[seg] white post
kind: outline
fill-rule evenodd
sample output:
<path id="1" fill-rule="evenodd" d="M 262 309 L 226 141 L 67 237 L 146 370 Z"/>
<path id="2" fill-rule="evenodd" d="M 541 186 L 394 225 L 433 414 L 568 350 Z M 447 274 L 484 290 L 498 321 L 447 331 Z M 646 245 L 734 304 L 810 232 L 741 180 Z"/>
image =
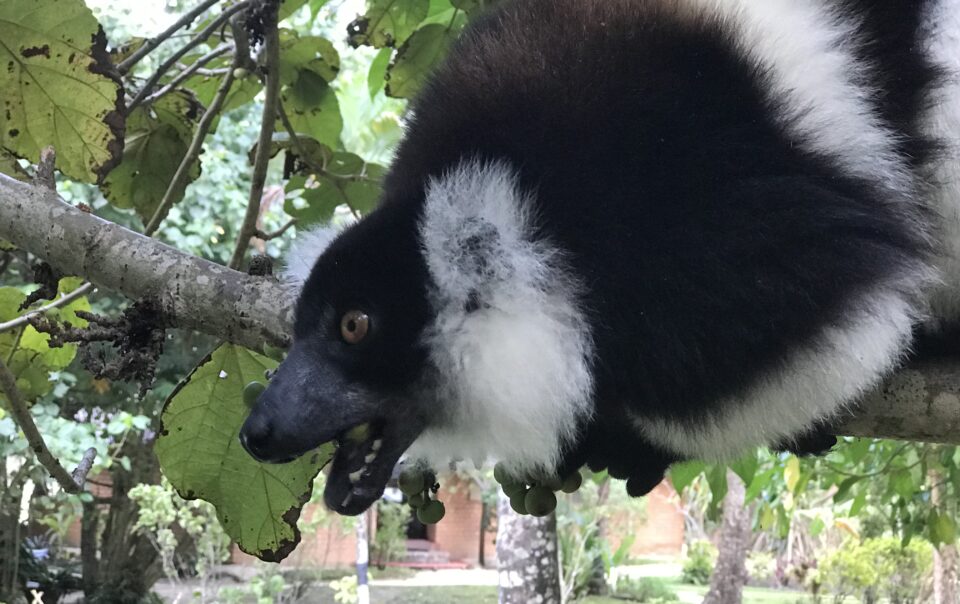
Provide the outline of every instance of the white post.
<path id="1" fill-rule="evenodd" d="M 368 543 L 367 513 L 357 516 L 357 526 L 356 530 L 357 548 L 356 562 L 357 574 L 357 590 L 358 604 L 369 604 L 370 600 L 369 596 L 368 575 L 369 550 Z"/>

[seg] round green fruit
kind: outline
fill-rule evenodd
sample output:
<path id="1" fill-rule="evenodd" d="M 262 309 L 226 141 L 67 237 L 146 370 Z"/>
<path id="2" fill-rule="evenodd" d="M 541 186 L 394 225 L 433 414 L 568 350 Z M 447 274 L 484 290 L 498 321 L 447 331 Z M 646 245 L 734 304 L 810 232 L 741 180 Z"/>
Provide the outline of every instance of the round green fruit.
<path id="1" fill-rule="evenodd" d="M 413 467 L 409 468 L 404 468 L 401 472 L 398 478 L 398 485 L 401 491 L 409 497 L 412 497 L 417 494 L 421 494 L 429 485 L 425 484 L 424 473 L 418 468 Z"/>
<path id="2" fill-rule="evenodd" d="M 408 496 L 408 503 L 412 508 L 418 509 L 423 507 L 430 501 L 425 494 L 421 492 Z"/>
<path id="3" fill-rule="evenodd" d="M 497 462 L 494 467 L 493 475 L 497 483 L 503 485 L 509 483 L 515 482 L 512 478 L 502 462 Z"/>
<path id="4" fill-rule="evenodd" d="M 582 476 L 579 471 L 576 471 L 566 478 L 563 482 L 561 489 L 564 493 L 572 493 L 578 491 L 582 484 Z"/>
<path id="5" fill-rule="evenodd" d="M 255 406 L 262 393 L 266 390 L 266 386 L 259 382 L 254 381 L 247 384 L 243 390 L 243 400 L 247 407 L 251 409 Z"/>
<path id="6" fill-rule="evenodd" d="M 436 524 L 445 516 L 445 507 L 443 503 L 437 500 L 433 500 L 417 510 L 417 519 L 424 524 Z"/>
<path id="7" fill-rule="evenodd" d="M 519 494 L 525 494 L 526 490 L 526 486 L 524 484 L 510 481 L 511 482 L 507 482 L 501 483 L 501 488 L 504 493 L 509 497 Z"/>
<path id="8" fill-rule="evenodd" d="M 237 79 L 242 79 L 248 76 L 249 72 L 246 68 L 238 67 L 233 70 L 233 77 Z"/>
<path id="9" fill-rule="evenodd" d="M 539 517 L 548 515 L 555 510 L 557 503 L 556 497 L 552 490 L 543 486 L 535 486 L 528 491 L 524 499 L 525 506 L 529 514 Z"/>
<path id="10" fill-rule="evenodd" d="M 562 480 L 555 476 L 550 476 L 541 480 L 539 484 L 555 492 L 561 490 L 563 482 Z"/>
<path id="11" fill-rule="evenodd" d="M 509 499 L 511 508 L 518 514 L 527 516 L 528 512 L 525 502 L 527 491 L 525 489 L 509 497 Z"/>

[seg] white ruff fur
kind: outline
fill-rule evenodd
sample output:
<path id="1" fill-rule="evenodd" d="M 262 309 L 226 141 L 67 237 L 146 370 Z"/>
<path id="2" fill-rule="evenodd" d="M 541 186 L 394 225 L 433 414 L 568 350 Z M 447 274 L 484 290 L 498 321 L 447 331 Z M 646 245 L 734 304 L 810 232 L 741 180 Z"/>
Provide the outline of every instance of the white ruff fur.
<path id="1" fill-rule="evenodd" d="M 884 289 L 865 297 L 870 305 L 848 317 L 846 324 L 827 327 L 816 342 L 795 352 L 784 367 L 761 379 L 742 395 L 715 403 L 715 414 L 701 418 L 699 424 L 659 419 L 634 418 L 636 426 L 653 442 L 672 451 L 697 458 L 712 460 L 731 460 L 756 444 L 786 441 L 808 429 L 814 419 L 835 416 L 897 366 L 908 347 L 916 314 L 911 304 L 904 300 L 901 294 Z"/>
<path id="2" fill-rule="evenodd" d="M 429 184 L 421 228 L 422 246 L 433 284 L 432 301 L 439 313 L 426 338 L 440 383 L 440 404 L 449 415 L 441 425 L 422 434 L 409 453 L 441 467 L 452 459 L 502 459 L 517 472 L 553 469 L 565 444 L 572 441 L 579 422 L 591 414 L 592 377 L 589 364 L 592 350 L 589 329 L 578 307 L 579 286 L 564 268 L 559 252 L 548 242 L 531 240 L 533 217 L 510 169 L 502 163 L 482 164 L 469 161 Z M 471 299 L 479 300 L 479 308 L 469 313 L 465 309 Z"/>
<path id="3" fill-rule="evenodd" d="M 313 267 L 322 254 L 340 232 L 332 228 L 323 227 L 316 229 L 297 232 L 297 236 L 293 241 L 286 255 L 286 265 L 282 273 L 283 280 L 299 290 L 308 278 Z"/>
<path id="4" fill-rule="evenodd" d="M 931 108 L 925 116 L 924 125 L 928 134 L 938 139 L 944 146 L 942 155 L 937 158 L 930 175 L 931 187 L 928 194 L 934 208 L 941 217 L 939 237 L 942 253 L 938 263 L 944 283 L 931 296 L 931 311 L 936 321 L 953 322 L 960 318 L 960 221 L 960 0 L 939 0 L 927 16 L 925 32 L 928 42 L 927 49 L 931 58 L 944 72 L 943 84 L 934 91 L 929 99 Z"/>
<path id="5" fill-rule="evenodd" d="M 668 0 L 683 18 L 716 20 L 733 35 L 738 51 L 769 78 L 766 96 L 777 117 L 802 149 L 833 158 L 849 173 L 900 191 L 909 192 L 913 187 L 912 178 L 895 152 L 894 135 L 880 120 L 873 101 L 874 91 L 869 82 L 871 66 L 855 56 L 854 52 L 860 42 L 856 22 L 822 0 Z"/>

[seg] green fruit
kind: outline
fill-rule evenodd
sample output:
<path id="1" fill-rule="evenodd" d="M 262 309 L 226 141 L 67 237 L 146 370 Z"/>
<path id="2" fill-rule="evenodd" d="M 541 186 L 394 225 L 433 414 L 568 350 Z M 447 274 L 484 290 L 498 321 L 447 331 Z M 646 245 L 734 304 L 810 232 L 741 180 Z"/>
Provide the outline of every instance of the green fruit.
<path id="1" fill-rule="evenodd" d="M 547 515 L 555 510 L 557 503 L 556 497 L 552 490 L 543 486 L 535 486 L 528 491 L 523 502 L 529 514 L 539 517 Z"/>
<path id="2" fill-rule="evenodd" d="M 262 393 L 266 390 L 266 386 L 259 382 L 254 381 L 247 384 L 243 390 L 243 400 L 247 407 L 251 409 L 255 406 Z"/>
<path id="3" fill-rule="evenodd" d="M 428 497 L 424 493 L 420 492 L 409 496 L 408 503 L 411 507 L 416 509 L 424 507 L 429 501 Z"/>
<path id="4" fill-rule="evenodd" d="M 421 494 L 430 485 L 426 485 L 424 479 L 424 473 L 418 468 L 412 467 L 410 468 L 404 468 L 401 472 L 398 478 L 398 484 L 401 491 L 409 497 L 412 497 L 417 494 Z"/>
<path id="5" fill-rule="evenodd" d="M 582 476 L 579 471 L 576 471 L 566 478 L 563 482 L 561 489 L 564 493 L 572 493 L 577 491 L 582 484 Z"/>
<path id="6" fill-rule="evenodd" d="M 509 497 L 519 494 L 525 494 L 526 488 L 525 484 L 514 482 L 506 482 L 501 484 L 501 488 L 505 494 Z"/>
<path id="7" fill-rule="evenodd" d="M 502 462 L 496 462 L 493 473 L 495 479 L 497 483 L 503 485 L 511 482 L 515 482 L 512 478 Z"/>
<path id="8" fill-rule="evenodd" d="M 510 503 L 511 507 L 517 514 L 524 515 L 528 514 L 527 508 L 525 502 L 527 492 L 525 488 L 523 491 L 521 491 L 510 497 Z"/>
<path id="9" fill-rule="evenodd" d="M 539 484 L 555 492 L 560 490 L 562 486 L 563 482 L 558 477 L 554 476 L 550 476 L 541 480 Z"/>
<path id="10" fill-rule="evenodd" d="M 417 510 L 417 519 L 424 524 L 436 524 L 445 516 L 445 507 L 443 503 L 436 500 L 428 502 L 425 506 Z"/>
<path id="11" fill-rule="evenodd" d="M 242 79 L 246 77 L 250 74 L 246 68 L 238 67 L 233 70 L 233 74 L 234 78 L 238 79 Z"/>
<path id="12" fill-rule="evenodd" d="M 346 439 L 355 443 L 361 443 L 368 439 L 370 432 L 370 427 L 368 423 L 364 423 L 350 429 L 345 436 Z"/>

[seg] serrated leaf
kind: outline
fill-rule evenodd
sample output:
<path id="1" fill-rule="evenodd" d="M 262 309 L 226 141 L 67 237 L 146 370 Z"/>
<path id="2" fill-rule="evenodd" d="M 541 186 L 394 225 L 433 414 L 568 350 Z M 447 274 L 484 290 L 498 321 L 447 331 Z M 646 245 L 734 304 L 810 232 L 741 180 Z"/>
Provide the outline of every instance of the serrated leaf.
<path id="1" fill-rule="evenodd" d="M 669 476 L 675 490 L 680 493 L 696 479 L 706 469 L 706 465 L 700 461 L 695 460 L 675 464 L 670 467 L 669 472 Z"/>
<path id="2" fill-rule="evenodd" d="M 354 47 L 364 45 L 378 48 L 398 46 L 408 39 L 427 16 L 430 8 L 430 0 L 368 0 L 366 13 L 348 26 L 348 42 Z"/>
<path id="3" fill-rule="evenodd" d="M 417 30 L 398 51 L 394 60 L 387 70 L 386 94 L 391 97 L 410 99 L 416 94 L 425 82 L 433 69 L 446 54 L 455 34 L 445 26 L 440 24 L 429 24 Z"/>
<path id="4" fill-rule="evenodd" d="M 134 208 L 144 222 L 150 219 L 159 205 L 180 163 L 186 154 L 193 136 L 201 109 L 196 100 L 187 92 L 178 90 L 163 96 L 150 106 L 137 107 L 131 114 L 128 121 L 127 143 L 121 163 L 111 173 L 101 187 L 104 196 L 114 205 L 121 208 Z M 200 176 L 200 163 L 198 159 L 191 167 L 186 182 L 174 192 L 175 201 L 183 199 L 188 184 Z"/>
<path id="5" fill-rule="evenodd" d="M 293 30 L 281 30 L 279 73 L 281 84 L 290 85 L 295 83 L 301 70 L 308 70 L 320 76 L 324 81 L 329 82 L 335 78 L 340 69 L 340 57 L 332 42 L 325 38 L 317 36 L 299 36 Z"/>
<path id="6" fill-rule="evenodd" d="M 82 0 L 4 0 L 0 7 L 0 145 L 20 157 L 36 162 L 42 149 L 51 144 L 56 147 L 58 168 L 69 177 L 86 182 L 100 182 L 118 161 L 123 147 L 123 92 L 119 81 L 107 75 L 113 71 L 106 49 L 106 40 L 97 21 Z"/>
<path id="7" fill-rule="evenodd" d="M 384 87 L 386 83 L 386 76 L 387 72 L 393 52 L 393 48 L 383 48 L 376 56 L 371 63 L 370 66 L 367 79 L 368 89 L 371 99 L 375 97 Z"/>
<path id="8" fill-rule="evenodd" d="M 313 479 L 332 457 L 332 445 L 325 445 L 293 462 L 285 464 L 262 464 L 249 457 L 238 441 L 239 430 L 248 413 L 242 397 L 243 386 L 253 380 L 263 380 L 264 373 L 279 365 L 276 361 L 242 348 L 224 344 L 197 367 L 177 388 L 165 404 L 161 418 L 161 428 L 155 450 L 164 474 L 181 495 L 188 499 L 203 499 L 214 505 L 223 528 L 242 550 L 267 561 L 280 561 L 296 547 L 301 537 L 296 524 L 303 505 L 310 499 Z"/>
<path id="9" fill-rule="evenodd" d="M 339 139 L 343 126 L 343 122 L 336 94 L 323 78 L 309 70 L 300 70 L 295 83 L 284 87 L 281 96 L 282 103 L 295 132 L 310 136 L 319 142 L 332 148 L 339 147 Z M 278 123 L 278 131 L 283 130 L 283 125 Z"/>

